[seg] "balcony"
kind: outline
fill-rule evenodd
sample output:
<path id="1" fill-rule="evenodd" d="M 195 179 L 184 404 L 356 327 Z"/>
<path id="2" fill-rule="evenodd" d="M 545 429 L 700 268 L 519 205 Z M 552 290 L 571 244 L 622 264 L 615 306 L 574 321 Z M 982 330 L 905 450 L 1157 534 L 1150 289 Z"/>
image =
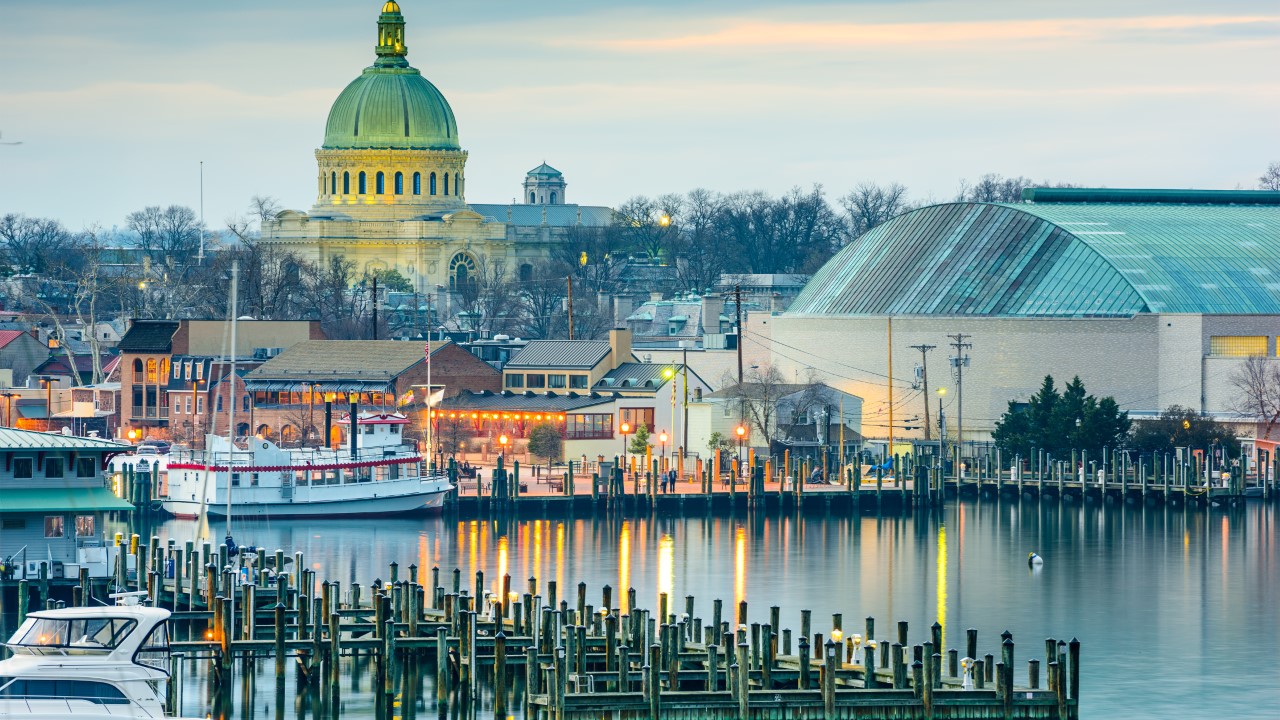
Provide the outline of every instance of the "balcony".
<path id="1" fill-rule="evenodd" d="M 167 419 L 169 416 L 169 407 L 158 407 L 151 406 L 147 407 L 134 405 L 132 408 L 131 418 L 136 420 L 145 419 Z"/>

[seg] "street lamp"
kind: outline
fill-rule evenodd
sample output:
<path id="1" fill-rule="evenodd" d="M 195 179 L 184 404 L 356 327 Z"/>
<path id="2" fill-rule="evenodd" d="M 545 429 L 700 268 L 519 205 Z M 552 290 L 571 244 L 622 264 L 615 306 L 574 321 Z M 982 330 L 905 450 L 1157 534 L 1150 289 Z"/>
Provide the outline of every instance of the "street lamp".
<path id="1" fill-rule="evenodd" d="M 668 440 L 668 435 L 665 430 L 660 432 L 659 436 L 659 440 L 661 448 L 662 465 L 665 467 L 666 464 L 665 459 L 665 446 Z"/>
<path id="2" fill-rule="evenodd" d="M 743 445 L 747 430 L 743 424 L 739 424 L 735 429 L 738 442 L 738 450 L 739 468 L 741 474 L 743 459 Z"/>
<path id="3" fill-rule="evenodd" d="M 500 449 L 500 458 L 505 460 L 505 450 L 509 440 L 508 436 L 505 433 L 500 435 L 499 439 Z"/>
<path id="4" fill-rule="evenodd" d="M 946 387 L 938 387 L 936 391 L 938 398 L 938 409 L 937 420 L 939 431 L 938 449 L 939 453 L 939 461 L 945 469 L 945 422 L 943 412 L 943 400 L 947 392 Z"/>

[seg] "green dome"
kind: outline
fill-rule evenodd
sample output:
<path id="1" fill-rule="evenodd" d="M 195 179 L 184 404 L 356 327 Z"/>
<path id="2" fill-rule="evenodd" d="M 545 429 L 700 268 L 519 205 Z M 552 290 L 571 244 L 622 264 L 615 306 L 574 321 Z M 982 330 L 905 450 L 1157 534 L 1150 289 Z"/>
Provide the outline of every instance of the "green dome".
<path id="1" fill-rule="evenodd" d="M 439 90 L 407 62 L 403 19 L 395 2 L 387 2 L 379 19 L 379 40 L 376 62 L 345 88 L 333 104 L 328 117 L 323 149 L 365 149 L 370 148 L 459 150 L 456 122 L 451 108 Z"/>

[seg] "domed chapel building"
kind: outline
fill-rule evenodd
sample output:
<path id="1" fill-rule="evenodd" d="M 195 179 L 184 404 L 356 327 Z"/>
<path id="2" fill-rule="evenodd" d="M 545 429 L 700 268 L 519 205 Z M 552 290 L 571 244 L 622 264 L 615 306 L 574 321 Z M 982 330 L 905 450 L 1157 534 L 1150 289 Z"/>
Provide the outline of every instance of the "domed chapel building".
<path id="1" fill-rule="evenodd" d="M 396 1 L 384 3 L 377 24 L 376 60 L 340 93 L 329 112 L 322 146 L 316 152 L 318 197 L 310 212 L 286 210 L 262 225 L 261 242 L 321 263 L 339 255 L 355 263 L 357 275 L 394 268 L 411 281 L 419 292 L 430 292 L 439 287 L 453 289 L 473 275 L 485 260 L 502 261 L 513 278 L 530 279 L 536 261 L 548 257 L 553 246 L 564 239 L 574 225 L 605 226 L 613 220 L 611 208 L 568 204 L 565 200 L 566 181 L 560 172 L 544 163 L 526 174 L 521 204 L 467 204 L 466 150 L 461 146 L 455 114 L 443 94 L 408 61 L 404 18 Z"/>

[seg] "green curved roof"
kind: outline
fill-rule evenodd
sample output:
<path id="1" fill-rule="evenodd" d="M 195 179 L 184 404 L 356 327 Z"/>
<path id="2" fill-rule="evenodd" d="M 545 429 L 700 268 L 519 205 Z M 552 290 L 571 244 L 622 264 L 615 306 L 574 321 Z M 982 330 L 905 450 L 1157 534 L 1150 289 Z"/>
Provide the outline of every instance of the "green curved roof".
<path id="1" fill-rule="evenodd" d="M 460 149 L 455 118 L 452 109 L 440 91 L 406 61 L 407 47 L 397 40 L 402 36 L 404 23 L 396 4 L 387 2 L 379 19 L 379 45 L 375 64 L 367 68 L 341 92 L 330 109 L 323 144 L 324 149 Z"/>
<path id="2" fill-rule="evenodd" d="M 1205 195 L 1199 204 L 1100 202 L 1039 202 L 1031 204 L 954 203 L 925 207 L 900 216 L 866 233 L 820 269 L 789 308 L 789 314 L 834 315 L 1123 316 L 1151 312 L 1223 314 L 1280 314 L 1280 206 L 1247 200 L 1243 195 L 1227 192 Z"/>

